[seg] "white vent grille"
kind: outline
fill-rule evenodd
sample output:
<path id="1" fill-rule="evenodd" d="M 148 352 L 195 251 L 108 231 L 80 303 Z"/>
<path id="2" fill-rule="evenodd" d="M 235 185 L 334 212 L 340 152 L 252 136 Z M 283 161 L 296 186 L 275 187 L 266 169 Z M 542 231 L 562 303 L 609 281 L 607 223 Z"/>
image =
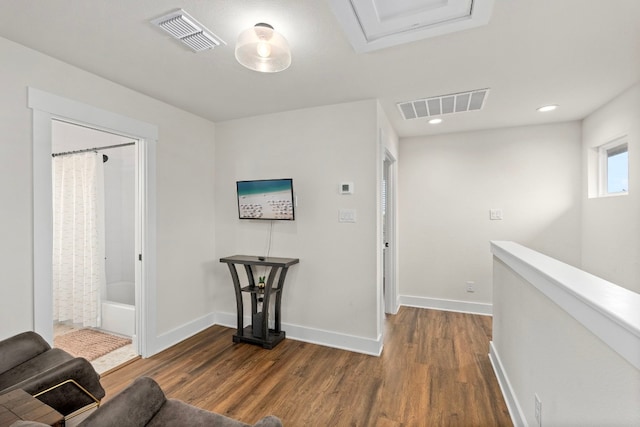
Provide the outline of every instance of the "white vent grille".
<path id="1" fill-rule="evenodd" d="M 222 45 L 227 45 L 224 41 L 215 35 L 183 10 L 181 9 L 169 14 L 153 20 L 150 22 L 164 30 L 197 52 L 213 48 Z"/>
<path id="2" fill-rule="evenodd" d="M 489 88 L 471 91 L 415 100 L 398 103 L 397 105 L 402 115 L 405 120 L 420 118 L 478 110 L 482 109 L 486 100 L 489 90 Z"/>

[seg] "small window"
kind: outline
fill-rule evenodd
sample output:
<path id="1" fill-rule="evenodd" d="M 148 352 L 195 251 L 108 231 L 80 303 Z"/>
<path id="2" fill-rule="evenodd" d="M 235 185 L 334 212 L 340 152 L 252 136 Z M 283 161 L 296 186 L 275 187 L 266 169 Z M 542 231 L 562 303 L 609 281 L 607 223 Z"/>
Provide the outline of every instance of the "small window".
<path id="1" fill-rule="evenodd" d="M 627 194 L 629 190 L 628 145 L 626 137 L 617 139 L 599 147 L 600 179 L 600 196 L 623 194 Z"/>

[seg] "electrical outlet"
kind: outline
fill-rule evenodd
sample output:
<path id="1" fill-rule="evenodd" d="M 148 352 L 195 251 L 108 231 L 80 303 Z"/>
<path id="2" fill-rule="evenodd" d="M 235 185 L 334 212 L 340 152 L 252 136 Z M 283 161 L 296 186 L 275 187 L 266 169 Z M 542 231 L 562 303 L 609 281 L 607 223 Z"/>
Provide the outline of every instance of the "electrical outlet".
<path id="1" fill-rule="evenodd" d="M 542 426 L 541 419 L 542 408 L 541 405 L 541 401 L 538 395 L 534 393 L 535 404 L 534 402 L 535 408 L 535 414 L 536 426 L 540 427 Z"/>
<path id="2" fill-rule="evenodd" d="M 466 291 L 470 293 L 476 292 L 475 291 L 475 282 L 471 281 L 467 281 L 466 284 Z"/>

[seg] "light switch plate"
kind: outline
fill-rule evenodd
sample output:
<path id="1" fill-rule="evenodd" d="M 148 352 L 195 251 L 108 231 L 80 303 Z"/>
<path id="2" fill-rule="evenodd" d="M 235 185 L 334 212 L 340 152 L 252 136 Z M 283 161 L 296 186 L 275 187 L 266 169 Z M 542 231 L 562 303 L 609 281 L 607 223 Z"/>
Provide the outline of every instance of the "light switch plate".
<path id="1" fill-rule="evenodd" d="M 503 218 L 503 214 L 502 209 L 490 209 L 490 220 L 502 220 Z"/>
<path id="2" fill-rule="evenodd" d="M 356 221 L 356 210 L 354 209 L 339 209 L 339 222 L 344 223 L 355 223 Z"/>

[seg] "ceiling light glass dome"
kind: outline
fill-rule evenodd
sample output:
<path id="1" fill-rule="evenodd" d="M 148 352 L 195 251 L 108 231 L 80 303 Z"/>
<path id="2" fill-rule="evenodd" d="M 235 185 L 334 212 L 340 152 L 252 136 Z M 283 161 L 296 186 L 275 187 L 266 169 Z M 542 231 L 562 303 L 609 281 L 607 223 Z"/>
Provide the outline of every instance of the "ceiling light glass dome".
<path id="1" fill-rule="evenodd" d="M 263 23 L 259 23 L 252 27 L 242 32 L 238 38 L 235 50 L 235 56 L 239 63 L 252 70 L 260 72 L 278 72 L 287 69 L 291 63 L 291 54 L 287 40 L 280 34 L 275 31 L 271 25 Z"/>

